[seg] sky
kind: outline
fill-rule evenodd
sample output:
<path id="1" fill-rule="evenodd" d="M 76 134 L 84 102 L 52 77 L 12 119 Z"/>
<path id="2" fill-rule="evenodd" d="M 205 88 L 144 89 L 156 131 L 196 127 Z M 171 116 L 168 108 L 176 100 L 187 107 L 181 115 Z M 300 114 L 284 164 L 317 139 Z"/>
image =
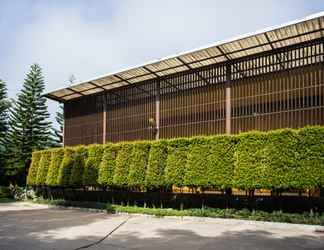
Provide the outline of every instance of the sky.
<path id="1" fill-rule="evenodd" d="M 14 99 L 21 88 L 26 74 L 33 63 L 37 63 L 42 67 L 46 85 L 46 91 L 68 86 L 70 76 L 74 75 L 77 82 L 114 72 L 147 62 L 196 48 L 229 38 L 298 19 L 324 10 L 324 0 L 263 0 L 210 0 L 118 0 L 100 0 L 95 1 L 81 0 L 47 0 L 0 0 L 0 78 L 7 83 L 9 97 Z M 53 118 L 58 106 L 54 101 L 48 101 L 50 112 Z"/>

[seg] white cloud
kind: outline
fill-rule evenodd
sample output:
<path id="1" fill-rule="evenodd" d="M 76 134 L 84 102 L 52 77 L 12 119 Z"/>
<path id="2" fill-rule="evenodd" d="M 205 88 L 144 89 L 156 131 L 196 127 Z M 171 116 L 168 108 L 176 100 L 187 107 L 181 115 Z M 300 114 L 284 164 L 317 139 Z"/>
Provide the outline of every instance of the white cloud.
<path id="1" fill-rule="evenodd" d="M 155 59 L 197 47 L 233 36 L 252 31 L 300 17 L 306 14 L 302 2 L 294 1 L 205 1 L 149 1 L 140 1 L 132 0 L 116 2 L 94 2 L 73 2 L 76 4 L 60 5 L 47 4 L 43 1 L 30 4 L 29 10 L 31 14 L 27 21 L 14 28 L 16 34 L 7 49 L 6 57 L 0 61 L 0 65 L 3 77 L 9 84 L 9 89 L 15 90 L 20 88 L 25 74 L 32 63 L 37 62 L 43 67 L 48 91 L 67 85 L 68 79 L 71 74 L 75 75 L 78 81 L 83 80 Z M 56 108 L 56 104 L 50 102 L 50 109 L 52 114 Z"/>

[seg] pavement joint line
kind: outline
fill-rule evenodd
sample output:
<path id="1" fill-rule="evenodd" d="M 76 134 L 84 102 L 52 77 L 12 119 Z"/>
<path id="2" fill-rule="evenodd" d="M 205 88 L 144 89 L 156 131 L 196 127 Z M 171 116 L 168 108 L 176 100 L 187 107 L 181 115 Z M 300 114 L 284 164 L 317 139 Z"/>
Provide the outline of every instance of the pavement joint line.
<path id="1" fill-rule="evenodd" d="M 94 242 L 77 248 L 73 249 L 74 250 L 86 249 L 99 244 L 109 237 L 110 236 L 115 232 L 121 227 L 129 221 L 132 217 L 133 216 L 128 216 L 128 217 L 116 226 L 116 227 L 103 237 L 97 241 Z"/>

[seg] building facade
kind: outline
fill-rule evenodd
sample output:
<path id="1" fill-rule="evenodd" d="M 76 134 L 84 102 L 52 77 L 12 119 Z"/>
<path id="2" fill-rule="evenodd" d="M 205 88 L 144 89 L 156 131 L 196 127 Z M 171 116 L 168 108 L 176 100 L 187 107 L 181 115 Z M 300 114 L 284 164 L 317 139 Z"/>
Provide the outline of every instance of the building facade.
<path id="1" fill-rule="evenodd" d="M 138 140 L 150 140 L 163 138 L 186 137 L 198 135 L 211 135 L 229 133 L 238 133 L 253 130 L 266 131 L 281 128 L 296 128 L 311 125 L 324 125 L 324 21 L 323 12 L 307 18 L 261 32 L 219 43 L 209 47 L 171 57 L 138 67 L 101 77 L 49 93 L 47 97 L 64 103 L 64 145 L 71 145 Z"/>

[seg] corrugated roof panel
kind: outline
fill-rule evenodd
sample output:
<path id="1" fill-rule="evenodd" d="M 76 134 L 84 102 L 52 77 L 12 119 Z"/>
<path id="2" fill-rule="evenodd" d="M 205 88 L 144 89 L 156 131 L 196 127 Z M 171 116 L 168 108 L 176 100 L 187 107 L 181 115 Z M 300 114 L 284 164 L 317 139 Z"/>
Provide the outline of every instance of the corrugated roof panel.
<path id="1" fill-rule="evenodd" d="M 68 89 L 60 89 L 62 90 L 58 90 L 50 93 L 53 94 L 51 95 L 58 97 L 67 96 L 65 95 L 73 94 L 74 92 Z"/>
<path id="2" fill-rule="evenodd" d="M 84 91 L 85 91 L 94 87 L 94 85 L 90 83 L 85 83 L 76 85 L 70 87 L 71 89 L 79 92 Z"/>
<path id="3" fill-rule="evenodd" d="M 270 50 L 273 48 L 279 48 L 319 38 L 324 37 L 324 12 L 322 12 L 303 19 L 269 29 L 230 40 L 213 44 L 212 46 L 194 51 L 187 52 L 183 54 L 153 62 L 146 65 L 137 67 L 83 82 L 73 86 L 51 92 L 47 96 L 50 98 L 57 100 L 59 99 L 63 101 L 73 99 L 81 96 L 80 94 L 74 93 L 71 89 L 82 92 L 82 95 L 93 94 L 104 90 L 101 88 L 96 88 L 92 83 L 99 85 L 108 90 L 154 78 L 158 76 L 164 76 L 188 70 L 186 64 L 193 68 L 209 65 L 225 61 L 229 59 L 234 59 Z M 314 58 L 308 60 L 321 60 L 321 58 Z M 271 41 L 271 46 L 267 43 Z"/>
<path id="4" fill-rule="evenodd" d="M 115 83 L 104 86 L 102 87 L 105 88 L 107 90 L 113 89 L 116 88 L 125 86 L 129 85 L 128 83 L 124 82 L 119 82 Z"/>
<path id="5" fill-rule="evenodd" d="M 81 93 L 85 94 L 84 95 L 94 94 L 100 92 L 105 91 L 101 88 L 93 88 L 95 89 L 90 89 Z"/>
<path id="6" fill-rule="evenodd" d="M 93 82 L 98 85 L 101 86 L 110 84 L 116 82 L 120 81 L 120 79 L 119 79 L 113 75 L 111 75 L 109 76 L 100 78 L 92 81 Z"/>
<path id="7" fill-rule="evenodd" d="M 151 79 L 155 78 L 157 77 L 153 74 L 148 74 L 146 75 L 141 76 L 131 79 L 129 79 L 128 82 L 133 83 L 135 83 Z"/>
<path id="8" fill-rule="evenodd" d="M 66 101 L 69 100 L 77 98 L 83 96 L 80 94 L 74 93 L 76 94 L 72 94 L 64 97 L 62 99 Z"/>

